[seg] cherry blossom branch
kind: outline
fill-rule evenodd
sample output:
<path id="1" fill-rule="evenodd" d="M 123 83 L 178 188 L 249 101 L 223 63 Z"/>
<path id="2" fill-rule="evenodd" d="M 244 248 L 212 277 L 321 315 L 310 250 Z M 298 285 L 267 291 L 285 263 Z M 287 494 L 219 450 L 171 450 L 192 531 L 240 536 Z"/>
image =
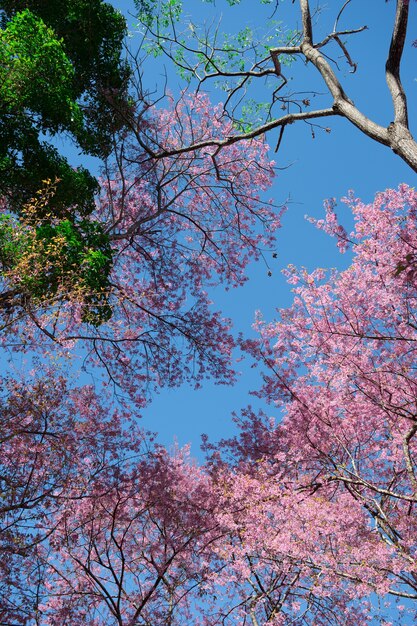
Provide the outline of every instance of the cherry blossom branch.
<path id="1" fill-rule="evenodd" d="M 268 132 L 276 128 L 289 125 L 299 121 L 339 115 L 339 112 L 332 108 L 309 111 L 298 113 L 290 113 L 279 118 L 266 123 L 248 132 L 229 136 L 224 139 L 210 139 L 197 142 L 180 148 L 172 149 L 163 149 L 155 154 L 155 158 L 162 158 L 199 150 L 206 147 L 217 146 L 218 150 L 215 153 L 215 155 L 224 147 L 230 146 L 241 141 L 247 141 L 264 135 Z"/>

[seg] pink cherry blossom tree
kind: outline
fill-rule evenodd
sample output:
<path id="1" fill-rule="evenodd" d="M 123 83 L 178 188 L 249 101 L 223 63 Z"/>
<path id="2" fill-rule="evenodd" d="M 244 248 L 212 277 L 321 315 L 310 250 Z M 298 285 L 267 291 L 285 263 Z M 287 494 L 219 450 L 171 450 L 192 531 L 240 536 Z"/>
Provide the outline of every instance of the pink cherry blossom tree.
<path id="1" fill-rule="evenodd" d="M 83 313 L 88 293 L 66 280 L 54 296 L 37 300 L 20 288 L 22 280 L 11 271 L 2 276 L 4 294 L 13 294 L 13 302 L 6 298 L 0 312 L 2 319 L 2 345 L 6 348 L 66 354 L 82 353 L 84 368 L 101 367 L 115 388 L 120 388 L 142 405 L 148 388 L 179 384 L 188 379 L 198 384 L 206 375 L 230 383 L 235 376 L 230 361 L 234 342 L 230 329 L 231 323 L 213 308 L 206 289 L 218 283 L 228 288 L 240 285 L 246 280 L 245 269 L 250 259 L 260 259 L 263 250 L 274 246 L 274 234 L 280 223 L 280 212 L 264 195 L 274 176 L 273 162 L 268 157 L 266 144 L 261 140 L 248 141 L 221 151 L 205 148 L 188 154 L 152 159 L 142 147 L 144 137 L 156 146 L 178 147 L 191 139 L 215 134 L 219 136 L 232 132 L 232 125 L 224 116 L 221 106 L 213 107 L 205 95 L 185 95 L 179 103 L 171 102 L 166 110 L 145 110 L 137 114 L 137 131 L 121 135 L 117 140 L 117 157 L 102 180 L 102 192 L 94 217 L 109 238 L 112 250 L 112 262 L 108 290 L 102 302 L 112 312 L 98 324 L 88 324 Z M 41 273 L 43 265 L 38 258 L 37 268 Z"/>
<path id="2" fill-rule="evenodd" d="M 392 557 L 368 526 L 363 511 L 346 495 L 335 499 L 330 491 L 313 495 L 310 489 L 304 489 L 290 473 L 282 458 L 273 468 L 269 460 L 258 460 L 257 466 L 250 471 L 241 466 L 234 471 L 222 471 L 223 504 L 219 516 L 225 535 L 214 546 L 216 568 L 211 573 L 210 581 L 216 591 L 218 623 L 246 623 L 255 626 L 262 624 L 339 624 L 350 625 L 367 623 L 372 610 L 369 597 L 372 592 L 384 595 L 386 591 L 386 568 L 392 564 Z"/>
<path id="3" fill-rule="evenodd" d="M 264 385 L 259 394 L 280 409 L 282 420 L 276 426 L 247 410 L 241 437 L 223 446 L 232 456 L 235 469 L 230 480 L 233 501 L 245 503 L 245 510 L 240 510 L 236 528 L 241 535 L 238 560 L 240 568 L 250 557 L 256 565 L 250 571 L 264 590 L 271 589 L 271 579 L 287 572 L 298 580 L 285 597 L 296 597 L 297 619 L 304 615 L 307 623 L 320 623 L 327 618 L 325 604 L 330 601 L 349 613 L 346 597 L 354 600 L 357 608 L 374 593 L 413 601 L 417 600 L 415 524 L 416 483 L 415 352 L 416 331 L 415 308 L 416 295 L 415 272 L 412 264 L 417 242 L 415 225 L 417 204 L 416 190 L 405 186 L 378 194 L 369 206 L 351 196 L 345 200 L 355 215 L 355 230 L 349 234 L 338 223 L 333 202 L 327 204 L 326 218 L 316 225 L 335 236 L 342 251 L 352 245 L 354 257 L 351 266 L 344 272 L 317 270 L 312 273 L 291 267 L 287 271 L 289 282 L 294 285 L 294 304 L 281 312 L 277 321 L 267 324 L 259 317 L 257 324 L 261 339 L 246 342 L 246 348 L 264 367 Z M 274 606 L 269 594 L 259 592 L 259 602 Z M 371 603 L 363 609 L 372 617 L 377 609 Z M 253 506 L 250 498 L 243 500 L 243 493 L 256 494 Z M 281 612 L 291 610 L 291 603 L 281 609 L 278 600 L 274 600 Z M 217 462 L 213 467 L 230 467 L 226 460 Z M 318 612 L 308 617 L 307 608 Z M 236 569 L 234 561 L 227 566 Z"/>
<path id="4" fill-rule="evenodd" d="M 26 221 L 17 223 L 5 200 L 2 205 L 6 227 L 4 231 L 6 251 L 17 252 L 17 263 L 2 257 L 0 306 L 2 350 L 10 357 L 22 352 L 35 369 L 23 378 L 2 377 L 0 543 L 1 554 L 0 621 L 8 624 L 109 623 L 153 622 L 157 614 L 162 623 L 181 623 L 181 613 L 197 606 L 211 557 L 207 547 L 219 534 L 210 477 L 181 458 L 153 448 L 152 437 L 140 431 L 130 410 L 110 407 L 113 390 L 142 408 L 150 388 L 213 377 L 224 383 L 235 380 L 230 357 L 235 344 L 229 321 L 212 308 L 207 289 L 222 283 L 227 289 L 244 284 L 246 264 L 274 246 L 274 233 L 280 222 L 279 210 L 264 195 L 275 173 L 263 140 L 248 141 L 220 152 L 207 148 L 188 154 L 151 158 L 141 137 L 155 145 L 175 149 L 193 137 L 220 136 L 232 132 L 232 123 L 204 95 L 185 96 L 175 106 L 138 112 L 136 130 L 119 135 L 115 162 L 103 172 L 101 196 L 91 220 L 99 225 L 113 247 L 109 288 L 94 302 L 110 308 L 111 315 L 101 315 L 100 324 L 88 322 L 83 313 L 91 295 L 64 264 L 67 241 L 57 233 L 44 245 L 38 236 L 38 228 L 57 225 L 53 214 L 55 181 L 30 205 Z M 89 387 L 75 387 L 54 365 L 60 358 L 74 376 L 81 356 L 84 370 L 104 371 L 104 382 L 98 392 Z M 36 293 L 26 287 L 37 279 L 56 286 Z"/>
<path id="5" fill-rule="evenodd" d="M 123 468 L 127 471 L 131 462 L 143 453 L 145 436 L 127 415 L 123 415 L 120 410 L 109 411 L 109 397 L 104 408 L 91 387 L 71 388 L 60 373 L 51 369 L 44 372 L 44 377 L 35 377 L 31 385 L 27 376 L 24 383 L 20 380 L 2 377 L 1 422 L 1 453 L 0 470 L 1 484 L 0 519 L 0 618 L 5 623 L 32 624 L 45 574 L 45 562 L 38 554 L 43 546 L 53 537 L 57 527 L 55 517 L 71 510 L 72 504 L 85 498 L 99 477 L 103 484 Z"/>
<path id="6" fill-rule="evenodd" d="M 44 599 L 39 606 L 44 624 L 65 624 L 126 625 L 141 624 L 145 625 L 194 623 L 195 603 L 199 601 L 200 585 L 207 567 L 204 553 L 220 532 L 212 512 L 216 507 L 209 479 L 186 458 L 186 452 L 178 451 L 170 456 L 164 449 L 157 449 L 143 457 L 130 473 L 122 471 L 115 474 L 112 481 L 103 482 L 98 478 L 86 498 L 77 500 L 70 509 L 61 511 L 54 521 L 57 527 L 50 544 L 50 553 L 43 556 L 46 561 Z"/>

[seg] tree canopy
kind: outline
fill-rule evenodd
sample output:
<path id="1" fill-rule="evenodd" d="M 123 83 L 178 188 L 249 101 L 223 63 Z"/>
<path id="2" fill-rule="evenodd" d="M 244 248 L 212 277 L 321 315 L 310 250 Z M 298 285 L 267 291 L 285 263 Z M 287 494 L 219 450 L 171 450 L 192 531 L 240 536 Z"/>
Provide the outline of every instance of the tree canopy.
<path id="1" fill-rule="evenodd" d="M 337 3 L 335 27 L 319 41 L 313 37 L 318 17 L 307 0 L 290 4 L 301 18 L 299 29 L 277 27 L 262 41 L 245 29 L 224 38 L 217 27 L 202 28 L 185 18 L 180 1 L 136 1 L 146 54 L 165 53 L 186 80 L 186 89 L 163 87 L 161 97 L 145 87 L 141 54 L 131 50 L 121 59 L 125 20 L 107 3 L 64 0 L 54 3 L 2 1 L 0 122 L 5 138 L 0 176 L 0 346 L 5 364 L 0 372 L 0 623 L 19 626 L 309 626 L 365 626 L 412 623 L 417 617 L 416 531 L 417 459 L 416 301 L 417 191 L 408 183 L 377 193 L 366 203 L 350 192 L 343 201 L 354 218 L 348 229 L 339 220 L 334 199 L 326 200 L 324 218 L 309 218 L 315 227 L 336 240 L 339 252 L 351 254 L 344 270 L 288 267 L 283 271 L 293 291 L 292 303 L 267 321 L 257 313 L 254 337 L 235 336 L 231 323 L 216 306 L 216 288 L 240 288 L 247 280 L 250 263 L 275 255 L 284 208 L 268 196 L 277 170 L 264 135 L 271 130 L 281 153 L 284 129 L 295 123 L 318 124 L 321 118 L 342 117 L 399 156 L 414 175 L 416 154 L 400 72 L 411 5 L 405 0 L 397 0 L 386 69 L 394 120 L 386 127 L 366 117 L 345 92 L 330 50 L 338 49 L 351 71 L 356 68 L 349 49 L 349 37 L 363 35 L 364 27 L 342 26 L 350 1 Z M 198 465 L 187 448 L 167 450 L 139 422 L 156 391 L 188 382 L 198 388 L 207 379 L 233 386 L 237 376 L 236 350 L 262 373 L 257 396 L 266 406 L 260 412 L 248 406 L 235 416 L 237 434 L 215 444 L 203 438 L 205 461 Z M 283 76 L 301 56 L 325 83 L 329 105 L 314 109 L 316 91 L 298 94 Z M 65 132 L 80 149 L 103 160 L 99 177 L 71 167 L 51 140 Z M 223 85 L 224 100 L 213 103 L 203 89 L 212 79 Z M 280 2 L 264 0 L 271 10 L 279 11 Z"/>
<path id="2" fill-rule="evenodd" d="M 110 153 L 113 134 L 123 125 L 114 103 L 128 107 L 128 82 L 130 71 L 122 56 L 123 39 L 126 31 L 125 19 L 110 4 L 99 2 L 1 2 L 2 28 L 0 32 L 1 78 L 0 107 L 0 190 L 5 213 L 1 225 L 1 264 L 4 277 L 16 274 L 1 302 L 8 311 L 25 303 L 45 302 L 59 294 L 61 299 L 66 289 L 68 299 L 77 282 L 85 297 L 83 318 L 97 325 L 112 314 L 107 303 L 108 279 L 112 258 L 108 238 L 99 222 L 90 216 L 94 211 L 99 186 L 95 177 L 84 167 L 73 167 L 59 151 L 54 138 L 64 133 L 85 153 L 103 158 Z M 47 202 L 34 200 L 47 185 Z"/>
<path id="3" fill-rule="evenodd" d="M 80 211 L 91 212 L 94 207 L 93 197 L 98 188 L 95 179 L 85 168 L 73 169 L 48 138 L 60 133 L 67 133 L 85 153 L 102 157 L 110 152 L 112 133 L 121 125 L 111 101 L 126 102 L 129 70 L 121 55 L 126 26 L 124 18 L 108 4 L 100 1 L 30 2 L 1 2 L 2 21 L 1 68 L 2 77 L 1 150 L 0 190 L 15 206 L 30 199 L 42 186 L 42 180 L 59 178 L 61 182 L 55 198 L 58 207 L 78 205 Z"/>

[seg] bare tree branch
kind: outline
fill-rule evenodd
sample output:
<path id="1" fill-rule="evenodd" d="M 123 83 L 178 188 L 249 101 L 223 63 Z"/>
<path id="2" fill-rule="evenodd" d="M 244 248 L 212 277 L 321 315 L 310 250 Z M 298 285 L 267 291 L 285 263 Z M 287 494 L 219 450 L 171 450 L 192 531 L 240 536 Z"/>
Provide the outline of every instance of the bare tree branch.
<path id="1" fill-rule="evenodd" d="M 366 115 L 356 106 L 343 87 L 323 49 L 333 42 L 340 48 L 351 71 L 355 72 L 357 64 L 351 55 L 344 37 L 364 32 L 367 26 L 349 29 L 338 28 L 341 17 L 351 0 L 345 1 L 338 12 L 332 32 L 318 42 L 314 43 L 313 23 L 309 0 L 299 0 L 302 29 L 293 39 L 294 45 L 271 46 L 267 57 L 261 59 L 255 41 L 239 52 L 244 59 L 246 53 L 255 55 L 250 66 L 236 68 L 232 56 L 227 66 L 227 47 L 217 43 L 218 30 L 214 41 L 209 40 L 210 33 L 206 32 L 207 42 L 193 31 L 193 36 L 197 42 L 195 46 L 187 44 L 177 36 L 176 30 L 173 34 L 150 33 L 155 37 L 165 54 L 197 80 L 199 89 L 202 83 L 210 79 L 218 79 L 226 82 L 225 88 L 228 95 L 225 101 L 226 112 L 239 129 L 239 119 L 235 119 L 235 105 L 231 101 L 232 97 L 238 98 L 238 111 L 251 80 L 264 79 L 274 75 L 284 78 L 281 70 L 284 57 L 303 57 L 318 70 L 332 99 L 331 108 L 292 113 L 289 107 L 299 107 L 299 103 L 292 94 L 280 92 L 278 98 L 275 90 L 263 121 L 253 124 L 249 131 L 221 139 L 209 139 L 180 147 L 175 151 L 162 149 L 153 152 L 149 147 L 147 152 L 158 158 L 200 149 L 209 146 L 216 146 L 220 149 L 239 141 L 253 138 L 277 128 L 282 128 L 292 123 L 333 115 L 342 116 L 371 139 L 388 147 L 410 166 L 417 173 L 417 144 L 408 127 L 407 100 L 400 78 L 400 67 L 408 24 L 409 4 L 408 0 L 397 0 L 396 14 L 386 68 L 386 78 L 394 108 L 394 121 L 386 128 Z M 202 76 L 200 70 L 202 60 L 194 64 L 189 60 L 182 62 L 177 61 L 174 48 L 205 59 Z M 287 114 L 273 117 L 272 107 L 280 101 Z M 237 97 L 239 91 L 243 94 L 242 98 Z M 227 110 L 230 102 L 231 111 Z"/>
<path id="2" fill-rule="evenodd" d="M 395 118 L 395 124 L 399 124 L 408 128 L 408 116 L 406 95 L 403 88 L 400 77 L 400 66 L 407 29 L 409 6 L 409 0 L 397 0 L 397 4 L 395 20 L 386 67 L 386 81 L 391 94 L 394 108 Z"/>

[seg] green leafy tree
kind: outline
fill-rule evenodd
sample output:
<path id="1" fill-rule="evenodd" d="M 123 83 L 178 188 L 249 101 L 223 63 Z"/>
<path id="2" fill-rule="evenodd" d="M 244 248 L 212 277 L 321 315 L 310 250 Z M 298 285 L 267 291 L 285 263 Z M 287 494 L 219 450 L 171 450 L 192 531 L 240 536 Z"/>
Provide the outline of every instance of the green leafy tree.
<path id="1" fill-rule="evenodd" d="M 107 157 L 111 149 L 113 134 L 123 126 L 126 113 L 130 111 L 127 96 L 130 71 L 122 56 L 122 48 L 126 27 L 125 18 L 110 5 L 99 0 L 59 0 L 53 2 L 37 1 L 0 2 L 1 19 L 0 42 L 0 193 L 2 201 L 0 225 L 0 270 L 5 289 L 0 299 L 0 305 L 7 308 L 58 298 L 68 300 L 84 298 L 83 318 L 96 326 L 111 315 L 107 302 L 108 280 L 112 257 L 109 242 L 101 224 L 93 219 L 98 184 L 94 176 L 84 167 L 74 168 L 53 144 L 54 135 L 64 134 L 84 153 L 101 158 Z M 47 192 L 38 193 L 50 179 L 56 181 Z"/>
<path id="2" fill-rule="evenodd" d="M 91 212 L 94 207 L 94 194 L 97 190 L 97 182 L 85 168 L 73 169 L 48 139 L 58 133 L 66 133 L 85 153 L 102 158 L 109 154 L 113 132 L 124 123 L 119 111 L 127 106 L 127 94 L 129 70 L 121 55 L 126 26 L 124 18 L 109 4 L 98 1 L 65 0 L 56 2 L 0 2 L 3 29 L 0 33 L 0 145 L 0 192 L 11 200 L 15 206 L 28 201 L 42 185 L 42 180 L 57 177 L 61 182 L 55 198 L 56 207 L 78 204 L 80 211 Z"/>
<path id="3" fill-rule="evenodd" d="M 123 118 L 116 112 L 126 107 L 128 82 L 130 75 L 129 66 L 122 57 L 123 44 L 126 33 L 126 20 L 111 4 L 99 0 L 0 0 L 0 8 L 3 12 L 5 22 L 11 19 L 26 8 L 43 21 L 61 43 L 74 70 L 71 82 L 72 95 L 79 103 L 82 109 L 85 128 L 84 135 L 78 134 L 77 138 L 84 149 L 89 153 L 100 157 L 108 154 L 111 145 L 112 131 L 123 123 Z"/>
<path id="4" fill-rule="evenodd" d="M 74 69 L 60 41 L 56 39 L 54 32 L 44 24 L 42 20 L 26 9 L 14 17 L 0 33 L 0 190 L 14 208 L 21 206 L 41 187 L 42 180 L 52 175 L 61 179 L 60 193 L 56 199 L 57 207 L 78 203 L 84 212 L 93 209 L 93 197 L 96 187 L 95 179 L 84 169 L 74 170 L 52 145 L 40 138 L 41 133 L 53 135 L 62 131 L 70 132 L 75 138 L 83 132 L 83 115 L 75 99 L 71 85 L 74 74 Z"/>

